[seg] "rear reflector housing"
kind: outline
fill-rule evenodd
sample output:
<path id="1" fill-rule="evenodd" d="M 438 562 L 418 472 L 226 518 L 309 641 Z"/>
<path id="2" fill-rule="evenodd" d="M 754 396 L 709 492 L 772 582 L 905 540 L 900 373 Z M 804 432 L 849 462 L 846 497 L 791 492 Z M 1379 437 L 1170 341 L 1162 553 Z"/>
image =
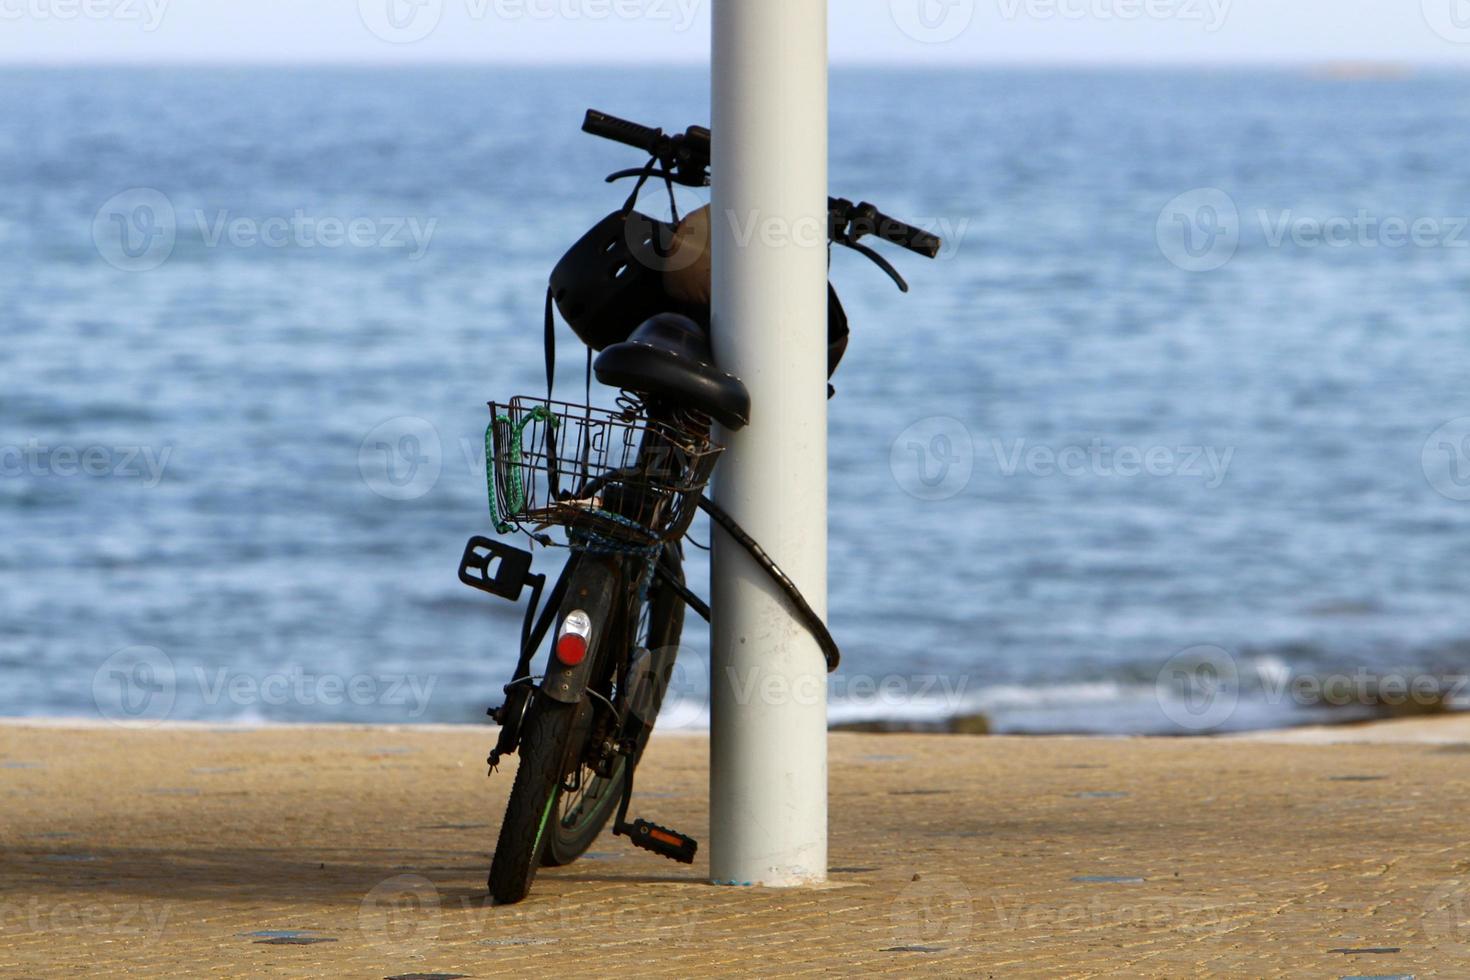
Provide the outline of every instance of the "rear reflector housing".
<path id="1" fill-rule="evenodd" d="M 565 666 L 575 666 L 581 663 L 587 653 L 592 626 L 590 618 L 583 610 L 575 610 L 566 616 L 561 625 L 556 644 L 556 658 Z"/>

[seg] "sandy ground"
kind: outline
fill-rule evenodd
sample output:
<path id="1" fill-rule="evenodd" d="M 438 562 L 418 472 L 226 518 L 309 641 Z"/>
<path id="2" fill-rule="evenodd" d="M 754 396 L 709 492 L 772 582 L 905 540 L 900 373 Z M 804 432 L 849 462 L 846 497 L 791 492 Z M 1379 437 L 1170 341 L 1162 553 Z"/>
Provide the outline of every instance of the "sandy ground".
<path id="1" fill-rule="evenodd" d="M 831 884 L 794 890 L 709 886 L 704 853 L 693 867 L 673 864 L 605 835 L 583 862 L 543 872 L 529 901 L 501 909 L 485 902 L 484 877 L 511 773 L 484 776 L 487 729 L 279 728 L 256 730 L 0 724 L 0 975 L 487 977 L 590 970 L 634 976 L 858 974 L 962 976 L 1470 976 L 1470 717 L 1223 739 L 1097 739 L 838 734 L 831 737 Z M 639 814 L 705 838 L 708 742 L 701 736 L 657 737 L 639 777 Z"/>

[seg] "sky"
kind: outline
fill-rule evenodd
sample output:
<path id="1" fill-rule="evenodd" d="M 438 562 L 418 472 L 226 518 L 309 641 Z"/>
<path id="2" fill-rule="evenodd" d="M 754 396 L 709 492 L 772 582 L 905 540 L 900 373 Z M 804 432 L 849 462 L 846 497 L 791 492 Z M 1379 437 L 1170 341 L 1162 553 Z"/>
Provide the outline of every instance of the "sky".
<path id="1" fill-rule="evenodd" d="M 701 63 L 708 60 L 710 0 L 0 0 L 0 63 L 589 63 Z M 833 63 L 1014 65 L 1029 64 L 1219 65 L 1361 61 L 1470 66 L 1470 0 L 829 0 Z"/>

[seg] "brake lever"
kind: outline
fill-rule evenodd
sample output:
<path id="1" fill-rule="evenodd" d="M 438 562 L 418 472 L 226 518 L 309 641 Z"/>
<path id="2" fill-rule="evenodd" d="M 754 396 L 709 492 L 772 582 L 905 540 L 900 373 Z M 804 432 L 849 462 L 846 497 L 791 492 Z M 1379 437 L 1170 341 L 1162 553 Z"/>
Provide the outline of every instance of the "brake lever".
<path id="1" fill-rule="evenodd" d="M 665 170 L 645 167 L 638 167 L 615 172 L 605 177 L 605 182 L 610 183 L 625 179 L 639 177 L 637 178 L 647 177 L 660 179 L 671 178 L 677 180 L 676 176 Z"/>
<path id="2" fill-rule="evenodd" d="M 893 265 L 879 253 L 870 247 L 859 242 L 843 238 L 833 239 L 836 244 L 842 245 L 860 253 L 869 259 L 887 274 L 904 294 L 909 292 L 909 285 Z"/>

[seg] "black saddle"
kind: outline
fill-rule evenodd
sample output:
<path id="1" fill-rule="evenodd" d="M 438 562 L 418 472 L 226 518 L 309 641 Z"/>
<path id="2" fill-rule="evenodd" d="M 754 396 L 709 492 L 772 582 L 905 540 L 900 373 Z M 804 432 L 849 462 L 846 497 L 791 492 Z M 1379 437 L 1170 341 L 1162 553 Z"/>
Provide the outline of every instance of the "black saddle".
<path id="1" fill-rule="evenodd" d="M 607 385 L 668 400 L 680 406 L 704 412 L 727 429 L 737 430 L 749 423 L 750 401 L 748 392 L 740 380 L 715 366 L 707 327 L 688 317 L 665 312 L 647 320 L 633 331 L 626 341 L 607 346 L 595 359 L 594 369 L 599 381 Z"/>

